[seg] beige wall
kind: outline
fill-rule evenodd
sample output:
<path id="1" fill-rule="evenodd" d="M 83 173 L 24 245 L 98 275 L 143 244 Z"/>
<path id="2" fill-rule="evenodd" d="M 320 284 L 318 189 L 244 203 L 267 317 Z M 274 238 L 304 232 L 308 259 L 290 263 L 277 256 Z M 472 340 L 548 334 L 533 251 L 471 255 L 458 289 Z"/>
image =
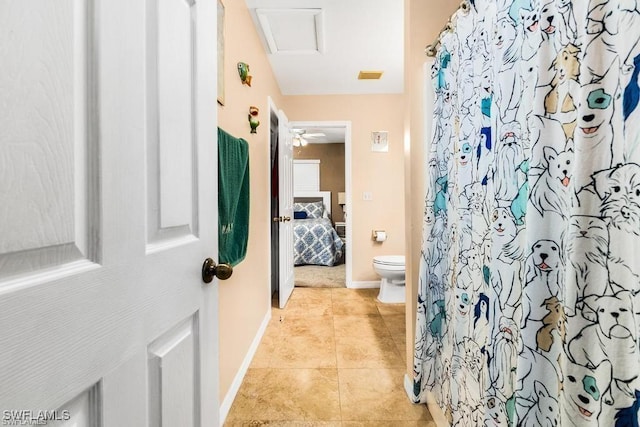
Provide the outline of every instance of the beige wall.
<path id="1" fill-rule="evenodd" d="M 379 279 L 371 266 L 374 255 L 405 254 L 405 234 L 403 160 L 403 95 L 399 94 L 391 95 L 359 95 L 285 96 L 285 109 L 291 121 L 351 121 L 352 127 L 352 195 L 353 205 L 351 210 L 353 225 L 352 244 L 353 253 L 352 277 L 354 281 L 371 281 Z M 371 152 L 371 131 L 388 130 L 389 153 Z M 381 244 L 372 241 L 371 234 L 374 229 L 387 231 L 388 240 Z M 363 192 L 373 192 L 373 201 L 363 201 Z"/>
<path id="2" fill-rule="evenodd" d="M 219 282 L 220 360 L 220 397 L 224 399 L 233 381 L 265 316 L 270 309 L 270 260 L 264 253 L 270 253 L 270 214 L 269 210 L 270 144 L 268 132 L 269 120 L 268 96 L 272 97 L 278 107 L 283 108 L 280 92 L 244 1 L 240 0 L 229 0 L 225 3 L 225 105 L 218 107 L 218 125 L 232 135 L 246 139 L 250 148 L 250 218 L 248 251 L 245 260 L 234 268 L 233 276 L 228 280 Z M 236 65 L 239 61 L 248 63 L 253 77 L 252 88 L 241 84 Z M 256 134 L 250 134 L 247 111 L 252 104 L 260 109 L 259 118 L 261 122 Z"/>
<path id="3" fill-rule="evenodd" d="M 421 238 L 423 175 L 422 65 L 425 60 L 424 46 L 431 42 L 458 4 L 457 0 L 405 0 L 406 47 L 405 64 L 405 95 L 366 95 L 282 96 L 243 0 L 226 0 L 225 7 L 225 105 L 218 107 L 218 125 L 234 136 L 246 138 L 250 146 L 251 204 L 248 254 L 244 261 L 236 267 L 231 279 L 219 282 L 220 358 L 220 396 L 224 399 L 270 306 L 270 260 L 263 255 L 270 252 L 269 145 L 268 126 L 269 118 L 268 95 L 294 121 L 352 121 L 352 130 L 353 266 L 353 281 L 377 280 L 377 276 L 370 266 L 374 255 L 410 253 L 407 262 L 407 307 L 414 307 L 417 284 L 416 268 Z M 377 130 L 389 130 L 389 153 L 378 153 L 370 151 L 370 133 Z M 407 309 L 407 370 L 411 374 L 415 310 Z M 237 61 L 248 62 L 253 79 L 251 87 L 241 85 L 236 69 Z M 257 134 L 251 134 L 247 119 L 250 104 L 260 108 L 261 123 Z M 390 238 L 381 245 L 372 242 L 370 236 L 373 229 L 386 229 Z M 363 191 L 373 192 L 373 201 L 362 201 Z M 405 145 L 405 133 L 410 136 L 411 144 Z"/>
<path id="4" fill-rule="evenodd" d="M 345 147 L 344 143 L 331 143 L 329 144 L 308 144 L 307 146 L 294 148 L 294 159 L 316 159 L 320 160 L 320 191 L 331 191 L 331 203 L 332 221 L 344 221 L 342 208 L 338 205 L 338 192 L 345 192 Z"/>
<path id="5" fill-rule="evenodd" d="M 405 201 L 406 223 L 406 252 L 412 255 L 407 260 L 406 270 L 407 288 L 406 309 L 407 317 L 407 372 L 412 377 L 413 367 L 413 348 L 415 329 L 415 310 L 417 299 L 419 260 L 420 256 L 422 232 L 422 222 L 424 207 L 424 162 L 425 148 L 423 95 L 424 91 L 423 66 L 428 59 L 424 52 L 426 45 L 432 43 L 451 15 L 459 5 L 459 1 L 445 0 L 405 0 L 405 128 L 410 136 L 410 142 L 405 151 L 405 179 L 406 197 Z"/>

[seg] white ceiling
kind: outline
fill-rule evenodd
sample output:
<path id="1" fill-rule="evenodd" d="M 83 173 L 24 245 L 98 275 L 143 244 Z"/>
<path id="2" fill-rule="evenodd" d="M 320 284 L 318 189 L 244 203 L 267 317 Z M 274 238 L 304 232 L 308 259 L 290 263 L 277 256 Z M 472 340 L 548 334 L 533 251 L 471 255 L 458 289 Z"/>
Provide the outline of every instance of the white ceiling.
<path id="1" fill-rule="evenodd" d="M 404 21 L 403 0 L 245 0 L 252 16 L 258 33 L 261 38 L 279 86 L 284 95 L 403 93 Z M 360 70 L 377 70 L 385 72 L 380 80 L 357 80 Z"/>

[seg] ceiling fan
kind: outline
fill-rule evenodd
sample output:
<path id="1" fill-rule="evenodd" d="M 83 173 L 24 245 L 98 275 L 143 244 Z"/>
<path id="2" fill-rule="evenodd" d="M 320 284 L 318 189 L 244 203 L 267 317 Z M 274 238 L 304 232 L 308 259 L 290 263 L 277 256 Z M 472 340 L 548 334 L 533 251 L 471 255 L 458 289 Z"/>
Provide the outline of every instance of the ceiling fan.
<path id="1" fill-rule="evenodd" d="M 327 136 L 323 133 L 307 133 L 305 129 L 292 129 L 291 131 L 293 134 L 293 145 L 296 147 L 301 147 L 306 146 L 309 142 L 308 138 L 315 138 L 325 136 Z"/>

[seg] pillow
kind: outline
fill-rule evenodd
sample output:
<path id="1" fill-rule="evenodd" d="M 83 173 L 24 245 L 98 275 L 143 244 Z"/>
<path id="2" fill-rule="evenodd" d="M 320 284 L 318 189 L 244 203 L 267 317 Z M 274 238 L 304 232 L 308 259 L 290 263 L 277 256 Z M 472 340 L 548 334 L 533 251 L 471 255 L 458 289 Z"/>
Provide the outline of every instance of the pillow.
<path id="1" fill-rule="evenodd" d="M 324 214 L 324 206 L 322 200 L 317 202 L 302 202 L 294 203 L 294 212 L 298 211 L 305 211 L 307 214 L 307 218 L 322 218 Z"/>
<path id="2" fill-rule="evenodd" d="M 294 211 L 294 219 L 306 219 L 307 217 L 308 216 L 306 211 Z"/>

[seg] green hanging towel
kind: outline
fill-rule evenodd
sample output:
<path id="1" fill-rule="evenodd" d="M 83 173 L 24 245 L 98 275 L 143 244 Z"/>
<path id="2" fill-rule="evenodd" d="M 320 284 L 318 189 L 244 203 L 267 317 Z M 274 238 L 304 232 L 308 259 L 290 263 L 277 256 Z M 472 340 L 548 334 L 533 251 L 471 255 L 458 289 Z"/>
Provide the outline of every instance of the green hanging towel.
<path id="1" fill-rule="evenodd" d="M 219 261 L 234 266 L 241 262 L 245 257 L 247 249 L 249 225 L 249 149 L 247 141 L 241 138 L 235 138 L 218 127 L 218 200 L 219 218 L 218 223 L 219 245 Z"/>

